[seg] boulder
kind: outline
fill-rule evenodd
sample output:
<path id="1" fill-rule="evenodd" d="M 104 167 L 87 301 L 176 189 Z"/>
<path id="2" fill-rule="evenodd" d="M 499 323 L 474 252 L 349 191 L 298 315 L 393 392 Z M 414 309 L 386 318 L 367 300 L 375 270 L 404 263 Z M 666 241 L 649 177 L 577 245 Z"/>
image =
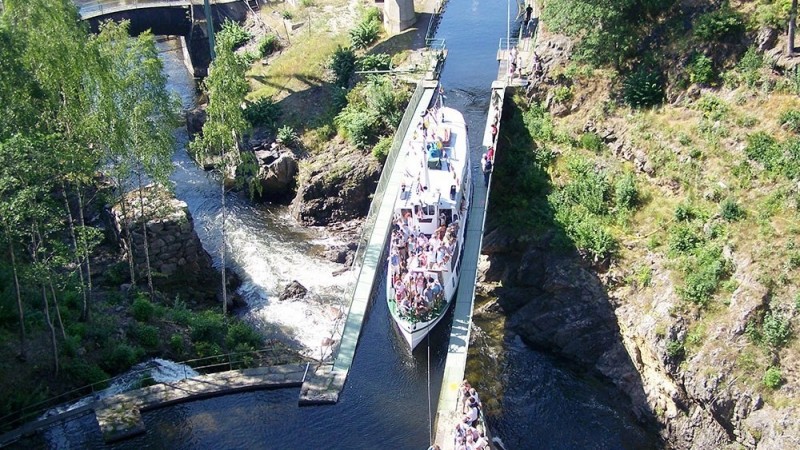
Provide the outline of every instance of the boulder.
<path id="1" fill-rule="evenodd" d="M 302 299 L 307 294 L 308 290 L 300 283 L 296 280 L 294 280 L 286 286 L 283 291 L 279 296 L 279 300 L 283 301 L 293 299 Z"/>
<path id="2" fill-rule="evenodd" d="M 293 188 L 298 170 L 298 164 L 294 155 L 290 152 L 286 151 L 276 155 L 277 152 L 265 151 L 258 151 L 255 155 L 259 162 L 258 179 L 262 189 L 261 196 L 266 199 L 280 201 L 290 198 Z"/>
<path id="3" fill-rule="evenodd" d="M 185 116 L 187 130 L 191 138 L 192 137 L 201 132 L 204 124 L 207 119 L 206 105 L 204 104 L 193 109 L 186 111 Z"/>

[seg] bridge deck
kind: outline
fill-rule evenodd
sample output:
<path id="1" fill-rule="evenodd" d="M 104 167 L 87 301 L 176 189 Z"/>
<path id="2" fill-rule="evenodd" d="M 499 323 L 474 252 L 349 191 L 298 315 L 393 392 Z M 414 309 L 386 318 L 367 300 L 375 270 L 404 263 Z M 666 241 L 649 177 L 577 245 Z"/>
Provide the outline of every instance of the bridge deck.
<path id="1" fill-rule="evenodd" d="M 95 17 L 127 10 L 149 8 L 172 7 L 183 7 L 192 5 L 199 6 L 203 6 L 205 0 L 73 0 L 79 11 L 81 18 L 85 20 Z M 214 4 L 234 3 L 241 0 L 213 0 Z"/>
<path id="2" fill-rule="evenodd" d="M 459 389 L 460 383 L 464 379 L 468 350 L 478 264 L 484 229 L 488 196 L 491 186 L 491 175 L 487 185 L 482 178 L 477 178 L 474 183 L 473 197 L 468 218 L 461 276 L 457 290 L 455 308 L 446 362 L 438 405 L 436 421 L 436 436 L 435 441 L 443 450 L 455 448 L 452 438 L 454 425 L 461 419 L 462 413 L 460 406 Z M 490 108 L 487 118 L 482 145 L 484 149 L 495 145 L 491 132 L 491 126 L 496 116 L 498 128 L 506 86 L 503 82 L 496 82 L 492 85 Z"/>

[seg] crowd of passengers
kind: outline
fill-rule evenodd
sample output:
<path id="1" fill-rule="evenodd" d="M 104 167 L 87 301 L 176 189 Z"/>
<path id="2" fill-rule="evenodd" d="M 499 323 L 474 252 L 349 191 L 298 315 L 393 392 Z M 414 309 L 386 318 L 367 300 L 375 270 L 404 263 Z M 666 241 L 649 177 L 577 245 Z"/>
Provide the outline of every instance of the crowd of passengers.
<path id="1" fill-rule="evenodd" d="M 389 261 L 391 281 L 400 314 L 420 321 L 440 305 L 444 296 L 444 289 L 437 273 L 427 273 L 425 272 L 449 270 L 456 244 L 458 223 L 447 224 L 443 214 L 439 219 L 440 226 L 430 237 L 420 231 L 419 227 L 411 227 L 411 215 L 403 216 L 397 215 L 392 234 Z"/>
<path id="2" fill-rule="evenodd" d="M 480 411 L 482 407 L 478 393 L 470 384 L 467 380 L 464 380 L 461 385 L 459 394 L 463 417 L 461 421 L 455 426 L 454 434 L 455 450 L 484 450 L 490 448 L 488 440 L 483 431 L 479 431 L 477 427 L 480 420 Z"/>

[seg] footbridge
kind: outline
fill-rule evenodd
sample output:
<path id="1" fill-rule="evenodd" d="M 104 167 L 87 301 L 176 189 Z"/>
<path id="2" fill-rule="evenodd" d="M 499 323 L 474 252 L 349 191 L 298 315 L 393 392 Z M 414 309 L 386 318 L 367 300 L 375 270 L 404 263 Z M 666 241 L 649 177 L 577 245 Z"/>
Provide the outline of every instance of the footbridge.
<path id="1" fill-rule="evenodd" d="M 182 8 L 186 9 L 191 6 L 204 6 L 204 0 L 74 0 L 75 5 L 78 7 L 81 18 L 87 20 L 102 16 L 133 10 L 161 8 Z M 242 0 L 213 0 L 212 4 L 242 3 Z"/>

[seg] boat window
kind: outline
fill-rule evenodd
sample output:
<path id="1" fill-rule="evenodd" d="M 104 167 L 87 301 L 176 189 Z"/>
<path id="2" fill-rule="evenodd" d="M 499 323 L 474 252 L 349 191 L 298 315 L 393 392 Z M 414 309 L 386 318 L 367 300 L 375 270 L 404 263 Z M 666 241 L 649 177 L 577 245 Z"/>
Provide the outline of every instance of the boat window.
<path id="1" fill-rule="evenodd" d="M 436 209 L 435 205 L 428 205 L 424 206 L 424 214 L 427 216 L 435 215 L 436 213 Z"/>

